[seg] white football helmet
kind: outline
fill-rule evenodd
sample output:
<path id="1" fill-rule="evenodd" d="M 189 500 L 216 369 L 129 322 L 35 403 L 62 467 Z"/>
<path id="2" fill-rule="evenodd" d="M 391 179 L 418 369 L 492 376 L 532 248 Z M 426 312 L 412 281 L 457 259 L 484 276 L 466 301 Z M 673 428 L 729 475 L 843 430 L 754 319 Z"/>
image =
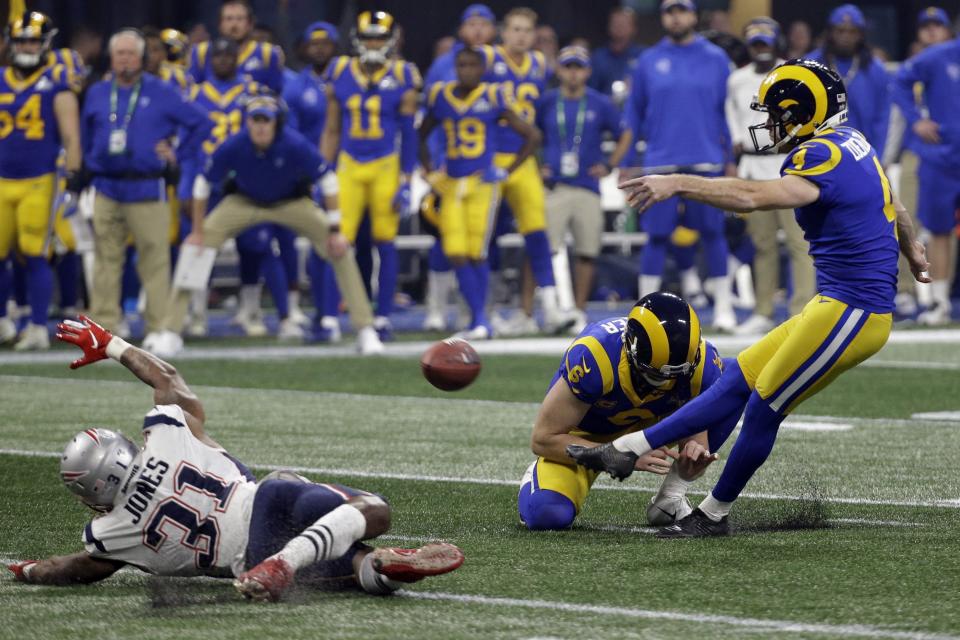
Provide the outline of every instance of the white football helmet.
<path id="1" fill-rule="evenodd" d="M 96 511 L 106 512 L 112 509 L 117 492 L 124 484 L 134 467 L 133 463 L 139 453 L 139 447 L 120 433 L 101 428 L 90 428 L 76 434 L 66 447 L 60 461 L 60 476 L 68 490 L 75 494 L 80 501 Z"/>

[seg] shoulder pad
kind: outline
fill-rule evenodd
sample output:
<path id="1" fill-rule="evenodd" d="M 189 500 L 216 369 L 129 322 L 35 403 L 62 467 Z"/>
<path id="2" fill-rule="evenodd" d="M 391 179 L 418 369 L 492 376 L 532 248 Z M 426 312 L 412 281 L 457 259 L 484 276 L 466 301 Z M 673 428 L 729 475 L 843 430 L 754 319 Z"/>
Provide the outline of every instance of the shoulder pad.
<path id="1" fill-rule="evenodd" d="M 610 358 L 600 341 L 595 337 L 587 335 L 579 338 L 569 347 L 565 355 L 562 373 L 567 384 L 576 397 L 586 402 L 590 402 L 612 391 L 614 383 L 614 372 Z"/>

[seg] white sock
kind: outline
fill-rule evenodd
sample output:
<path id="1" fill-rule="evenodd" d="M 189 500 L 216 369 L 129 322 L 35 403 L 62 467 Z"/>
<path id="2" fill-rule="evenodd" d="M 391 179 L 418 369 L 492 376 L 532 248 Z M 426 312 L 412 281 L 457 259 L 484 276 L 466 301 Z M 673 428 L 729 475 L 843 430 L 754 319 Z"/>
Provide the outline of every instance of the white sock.
<path id="1" fill-rule="evenodd" d="M 565 246 L 552 256 L 552 263 L 556 285 L 558 303 L 560 308 L 565 310 L 574 308 L 575 301 L 568 256 L 566 247 Z"/>
<path id="2" fill-rule="evenodd" d="M 934 280 L 931 284 L 932 296 L 934 303 L 950 307 L 949 280 Z"/>
<path id="3" fill-rule="evenodd" d="M 261 301 L 261 284 L 243 285 L 240 291 L 241 310 L 250 316 L 260 311 Z"/>
<path id="4" fill-rule="evenodd" d="M 552 321 L 557 317 L 559 310 L 557 291 L 555 286 L 547 286 L 539 288 L 542 307 L 543 308 L 545 317 L 548 323 Z"/>
<path id="5" fill-rule="evenodd" d="M 195 319 L 206 321 L 208 309 L 208 293 L 207 289 L 202 291 L 194 291 L 191 297 L 190 305 L 191 309 L 191 313 Z"/>
<path id="6" fill-rule="evenodd" d="M 681 478 L 679 474 L 679 467 L 676 460 L 665 477 L 658 491 L 656 498 L 668 497 L 683 498 L 692 482 Z"/>
<path id="7" fill-rule="evenodd" d="M 288 305 L 291 311 L 295 309 L 299 309 L 300 299 L 300 292 L 297 290 L 289 290 L 288 293 Z"/>
<path id="8" fill-rule="evenodd" d="M 639 431 L 619 437 L 613 441 L 613 445 L 618 451 L 625 452 L 631 451 L 638 456 L 644 455 L 652 450 L 650 445 L 642 431 Z"/>
<path id="9" fill-rule="evenodd" d="M 724 313 L 732 313 L 733 310 L 732 303 L 731 282 L 729 276 L 722 276 L 708 279 L 706 284 L 712 291 L 714 299 L 714 315 Z"/>
<path id="10" fill-rule="evenodd" d="M 280 557 L 296 571 L 317 562 L 336 559 L 345 554 L 353 543 L 361 539 L 366 529 L 366 518 L 357 508 L 349 504 L 343 504 L 322 517 L 286 544 L 282 550 L 270 558 Z"/>
<path id="11" fill-rule="evenodd" d="M 681 288 L 684 298 L 688 299 L 702 292 L 702 286 L 697 267 L 691 267 L 681 272 Z"/>
<path id="12" fill-rule="evenodd" d="M 659 291 L 661 286 L 662 280 L 661 276 L 645 275 L 640 275 L 638 280 L 639 296 L 641 298 L 649 294 Z"/>
<path id="13" fill-rule="evenodd" d="M 728 515 L 731 509 L 733 502 L 724 502 L 716 500 L 713 496 L 711 491 L 707 496 L 700 504 L 698 508 L 713 521 L 719 521 Z"/>
<path id="14" fill-rule="evenodd" d="M 365 592 L 375 595 L 386 595 L 402 587 L 403 583 L 393 580 L 382 574 L 376 571 L 373 565 L 373 554 L 369 553 L 362 559 L 358 574 L 358 579 L 361 587 Z"/>

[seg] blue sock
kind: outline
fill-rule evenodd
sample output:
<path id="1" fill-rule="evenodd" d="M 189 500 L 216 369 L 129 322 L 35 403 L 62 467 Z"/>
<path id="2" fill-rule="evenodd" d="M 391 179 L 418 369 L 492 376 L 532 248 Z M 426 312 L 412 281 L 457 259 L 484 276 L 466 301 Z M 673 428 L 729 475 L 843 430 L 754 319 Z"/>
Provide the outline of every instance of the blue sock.
<path id="1" fill-rule="evenodd" d="M 330 316 L 337 317 L 339 313 L 340 293 L 337 285 L 334 271 L 331 265 L 328 263 L 324 265 L 323 292 L 322 316 Z"/>
<path id="2" fill-rule="evenodd" d="M 733 363 L 723 372 L 718 380 L 708 389 L 654 426 L 644 430 L 644 434 L 651 448 L 655 449 L 680 440 L 705 430 L 708 432 L 710 452 L 716 452 L 732 431 L 744 410 L 751 392 L 738 365 Z"/>
<path id="3" fill-rule="evenodd" d="M 521 487 L 518 498 L 518 508 L 521 519 L 529 530 L 557 530 L 570 528 L 576 516 L 576 508 L 572 501 L 562 494 L 549 490 L 539 490 L 531 493 L 531 483 L 527 483 Z"/>
<path id="4" fill-rule="evenodd" d="M 449 271 L 452 267 L 442 249 L 441 244 L 438 239 L 431 247 L 428 253 L 428 267 L 430 271 L 445 272 Z"/>
<path id="5" fill-rule="evenodd" d="M 57 266 L 57 273 L 60 292 L 60 308 L 74 307 L 77 306 L 79 277 L 80 260 L 79 256 L 76 252 L 70 251 L 60 257 Z"/>
<path id="6" fill-rule="evenodd" d="M 717 483 L 711 493 L 716 500 L 723 502 L 732 502 L 737 498 L 755 472 L 765 462 L 773 448 L 779 427 L 785 416 L 773 411 L 757 392 L 753 392 L 750 396 L 740 434 L 736 440 Z"/>
<path id="7" fill-rule="evenodd" d="M 471 312 L 472 318 L 470 328 L 486 323 L 485 310 L 485 292 L 481 291 L 481 275 L 477 268 L 470 263 L 455 269 L 460 291 Z"/>
<path id="8" fill-rule="evenodd" d="M 355 252 L 355 257 L 364 285 L 366 289 L 368 298 L 372 299 L 372 287 L 373 259 L 372 254 L 373 246 L 370 227 L 370 216 L 365 216 L 358 230 L 354 245 Z"/>
<path id="9" fill-rule="evenodd" d="M 540 230 L 524 235 L 526 250 L 537 286 L 542 287 L 555 286 L 555 280 L 552 266 L 551 251 L 546 231 Z"/>
<path id="10" fill-rule="evenodd" d="M 27 274 L 25 264 L 16 258 L 12 262 L 12 288 L 15 302 L 18 307 L 24 307 L 28 305 L 27 288 Z"/>
<path id="11" fill-rule="evenodd" d="M 317 317 L 321 316 L 324 302 L 324 276 L 326 263 L 318 255 L 315 250 L 311 250 L 306 267 L 307 273 L 310 283 L 310 291 Z"/>
<path id="12" fill-rule="evenodd" d="M 260 279 L 262 254 L 242 246 L 238 241 L 237 247 L 241 285 L 254 285 L 258 283 Z"/>
<path id="13" fill-rule="evenodd" d="M 141 285 L 136 268 L 137 262 L 137 253 L 135 248 L 131 246 L 125 250 L 125 260 L 122 273 L 121 282 L 121 307 L 125 313 L 131 312 L 135 312 L 140 292 Z"/>
<path id="14" fill-rule="evenodd" d="M 397 287 L 398 263 L 398 253 L 394 241 L 376 243 L 380 261 L 379 270 L 379 282 L 376 315 L 389 317 L 393 310 L 394 295 Z"/>
<path id="15" fill-rule="evenodd" d="M 280 253 L 280 258 L 286 280 L 288 284 L 288 288 L 297 286 L 298 282 L 298 256 L 295 244 L 296 234 L 293 230 L 281 225 L 273 225 L 274 229 L 274 235 L 277 241 Z"/>
<path id="16" fill-rule="evenodd" d="M 640 269 L 641 274 L 647 275 L 658 276 L 663 274 L 665 264 L 667 247 L 667 237 L 658 237 L 650 236 L 646 245 L 641 252 Z"/>
<path id="17" fill-rule="evenodd" d="M 26 263 L 28 298 L 31 309 L 31 323 L 38 325 L 46 326 L 48 318 L 48 312 L 53 290 L 53 275 L 52 270 L 46 258 L 42 257 L 26 257 Z"/>
<path id="18" fill-rule="evenodd" d="M 7 257 L 0 259 L 0 318 L 7 317 L 7 304 L 11 290 L 12 278 L 9 259 Z"/>
<path id="19" fill-rule="evenodd" d="M 727 260 L 729 252 L 728 244 L 724 235 L 720 234 L 702 234 L 701 239 L 705 254 L 707 273 L 708 277 L 722 277 L 727 275 Z"/>
<path id="20" fill-rule="evenodd" d="M 283 319 L 289 316 L 289 305 L 287 279 L 280 258 L 274 254 L 272 248 L 268 247 L 266 251 L 261 255 L 259 260 L 264 281 L 274 301 L 279 317 Z"/>

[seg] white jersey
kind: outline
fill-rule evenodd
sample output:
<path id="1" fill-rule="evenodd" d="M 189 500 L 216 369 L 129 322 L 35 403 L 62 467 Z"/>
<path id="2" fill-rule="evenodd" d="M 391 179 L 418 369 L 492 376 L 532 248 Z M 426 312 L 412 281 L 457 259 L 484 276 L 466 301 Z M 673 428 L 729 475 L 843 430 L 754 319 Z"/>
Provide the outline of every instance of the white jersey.
<path id="1" fill-rule="evenodd" d="M 133 463 L 131 473 L 118 493 L 111 511 L 93 520 L 86 526 L 83 537 L 86 549 L 92 556 L 125 562 L 153 574 L 190 576 L 201 575 L 237 575 L 242 569 L 256 484 L 248 480 L 224 450 L 210 447 L 196 438 L 187 425 L 182 409 L 175 405 L 155 406 L 145 417 L 143 431 L 145 445 Z"/>
<path id="2" fill-rule="evenodd" d="M 780 177 L 780 169 L 784 159 L 784 154 L 766 154 L 760 155 L 753 153 L 754 147 L 748 127 L 763 121 L 766 114 L 750 110 L 751 103 L 758 94 L 760 85 L 767 73 L 757 73 L 753 62 L 732 72 L 728 78 L 727 93 L 725 104 L 725 114 L 733 145 L 739 144 L 744 151 L 738 166 L 738 176 L 745 179 L 764 180 L 776 179 Z M 781 64 L 783 60 L 777 60 L 775 65 Z"/>

